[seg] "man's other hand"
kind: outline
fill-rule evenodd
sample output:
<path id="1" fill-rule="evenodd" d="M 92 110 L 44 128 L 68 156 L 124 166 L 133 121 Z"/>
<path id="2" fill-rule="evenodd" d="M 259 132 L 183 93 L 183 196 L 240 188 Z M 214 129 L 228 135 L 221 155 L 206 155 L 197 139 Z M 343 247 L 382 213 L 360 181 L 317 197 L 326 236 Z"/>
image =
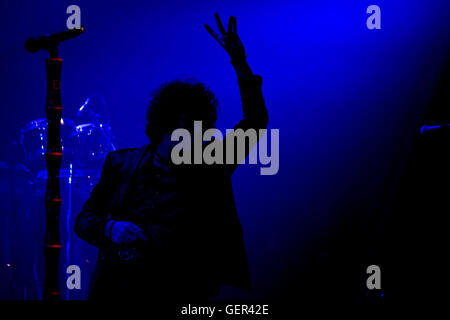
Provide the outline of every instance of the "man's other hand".
<path id="1" fill-rule="evenodd" d="M 107 233 L 109 229 L 110 231 L 109 238 L 115 243 L 119 245 L 124 245 L 128 246 L 131 245 L 139 240 L 148 241 L 148 239 L 145 235 L 142 229 L 141 229 L 132 222 L 120 221 L 109 221 L 106 227 Z"/>

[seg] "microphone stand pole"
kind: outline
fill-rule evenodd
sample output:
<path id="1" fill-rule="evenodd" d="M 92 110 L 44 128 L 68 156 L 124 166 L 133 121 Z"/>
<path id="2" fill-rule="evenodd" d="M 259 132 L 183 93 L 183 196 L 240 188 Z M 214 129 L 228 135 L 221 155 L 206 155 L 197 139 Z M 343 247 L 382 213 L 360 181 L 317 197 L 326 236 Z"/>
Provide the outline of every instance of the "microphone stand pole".
<path id="1" fill-rule="evenodd" d="M 58 267 L 61 247 L 60 234 L 60 212 L 62 200 L 60 194 L 60 179 L 59 181 L 62 153 L 60 134 L 60 130 L 62 110 L 60 86 L 61 74 L 61 69 L 63 60 L 58 57 L 58 44 L 56 44 L 48 49 L 50 56 L 46 61 L 47 84 L 46 113 L 48 125 L 47 140 L 47 144 L 45 158 L 47 169 L 47 181 L 45 197 L 46 219 L 46 232 L 44 244 L 45 270 L 44 295 L 44 299 L 49 300 L 58 300 L 60 296 Z"/>
<path id="2" fill-rule="evenodd" d="M 45 197 L 46 221 L 46 231 L 44 243 L 45 272 L 44 291 L 44 300 L 59 300 L 61 294 L 59 286 L 59 274 L 58 269 L 61 246 L 60 231 L 60 213 L 62 200 L 60 193 L 60 173 L 62 154 L 60 132 L 62 109 L 60 86 L 61 76 L 61 69 L 63 60 L 58 57 L 58 46 L 61 41 L 66 39 L 57 39 L 49 38 L 44 47 L 40 48 L 49 51 L 49 57 L 46 61 L 47 85 L 46 110 L 46 114 L 48 125 L 46 153 L 45 158 L 47 169 L 47 181 Z M 74 34 L 78 34 L 84 31 L 84 27 L 80 31 L 74 30 L 64 32 Z M 25 47 L 31 52 L 35 52 L 39 49 L 32 50 L 28 49 L 26 42 Z"/>

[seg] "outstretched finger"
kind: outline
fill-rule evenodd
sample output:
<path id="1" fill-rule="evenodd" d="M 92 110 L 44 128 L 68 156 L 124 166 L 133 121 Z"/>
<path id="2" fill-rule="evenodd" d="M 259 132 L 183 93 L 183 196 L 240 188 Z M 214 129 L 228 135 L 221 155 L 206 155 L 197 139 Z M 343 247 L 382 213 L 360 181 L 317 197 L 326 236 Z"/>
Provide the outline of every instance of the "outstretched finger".
<path id="1" fill-rule="evenodd" d="M 136 236 L 140 239 L 144 241 L 148 241 L 148 239 L 145 234 L 141 231 L 140 231 L 136 233 Z"/>
<path id="2" fill-rule="evenodd" d="M 237 21 L 236 17 L 233 16 L 233 26 L 232 30 L 233 28 L 233 33 L 237 35 Z"/>
<path id="3" fill-rule="evenodd" d="M 136 234 L 132 233 L 129 234 L 129 235 L 125 237 L 123 243 L 126 245 L 130 245 L 134 243 L 137 239 L 137 238 Z"/>
<path id="4" fill-rule="evenodd" d="M 214 15 L 216 22 L 218 28 L 220 33 L 223 35 L 226 35 L 226 32 L 224 27 L 221 21 L 218 13 L 215 13 Z"/>
<path id="5" fill-rule="evenodd" d="M 129 223 L 128 225 L 127 223 L 127 230 L 133 233 L 137 232 L 137 231 L 141 230 L 140 228 L 133 223 Z"/>
<path id="6" fill-rule="evenodd" d="M 229 18 L 227 31 L 229 35 L 233 33 L 233 16 L 230 16 Z"/>
<path id="7" fill-rule="evenodd" d="M 220 39 L 220 35 L 213 30 L 209 25 L 205 24 L 204 26 L 205 28 L 212 37 L 217 40 L 222 47 L 223 47 L 223 45 Z"/>
<path id="8" fill-rule="evenodd" d="M 219 34 L 212 29 L 209 25 L 205 24 L 204 25 L 204 26 L 206 30 L 207 31 L 208 31 L 210 35 L 212 35 L 214 39 L 219 40 Z"/>
<path id="9" fill-rule="evenodd" d="M 208 24 L 204 24 L 205 29 L 207 30 L 210 35 L 211 33 L 211 36 L 217 40 L 219 40 L 219 36 Z"/>

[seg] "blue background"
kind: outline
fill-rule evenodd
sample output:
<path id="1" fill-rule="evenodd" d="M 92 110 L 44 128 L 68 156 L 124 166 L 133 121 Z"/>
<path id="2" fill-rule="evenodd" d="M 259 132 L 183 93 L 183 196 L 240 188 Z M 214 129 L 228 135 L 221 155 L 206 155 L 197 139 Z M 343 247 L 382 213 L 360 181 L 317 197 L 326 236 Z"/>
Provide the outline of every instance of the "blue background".
<path id="1" fill-rule="evenodd" d="M 280 129 L 280 170 L 276 176 L 260 176 L 258 166 L 245 165 L 238 168 L 233 179 L 236 200 L 245 235 L 255 289 L 251 296 L 261 298 L 279 297 L 289 289 L 301 290 L 301 273 L 312 260 L 317 265 L 332 255 L 337 262 L 343 249 L 363 265 L 364 255 L 376 246 L 377 229 L 394 182 L 437 86 L 442 67 L 447 58 L 450 35 L 450 2 L 442 0 L 414 1 L 263 1 L 86 1 L 2 1 L 0 5 L 1 81 L 0 147 L 19 137 L 20 130 L 28 121 L 45 117 L 45 53 L 31 54 L 24 50 L 23 43 L 28 37 L 66 29 L 66 7 L 72 4 L 80 5 L 82 25 L 87 29 L 84 34 L 61 45 L 60 55 L 64 60 L 62 76 L 62 93 L 65 118 L 74 118 L 77 108 L 93 93 L 103 96 L 108 104 L 118 148 L 145 144 L 145 113 L 150 92 L 165 80 L 193 78 L 210 85 L 220 101 L 219 129 L 232 128 L 241 116 L 239 92 L 234 71 L 225 52 L 202 27 L 205 22 L 215 27 L 213 15 L 218 10 L 225 24 L 230 14 L 237 17 L 238 32 L 246 48 L 249 63 L 254 72 L 263 76 L 263 90 L 270 117 L 269 127 Z M 381 6 L 381 30 L 368 30 L 366 9 L 371 3 Z M 231 290 L 224 290 L 223 296 L 240 297 L 249 294 Z M 356 227 L 347 226 L 350 220 Z"/>

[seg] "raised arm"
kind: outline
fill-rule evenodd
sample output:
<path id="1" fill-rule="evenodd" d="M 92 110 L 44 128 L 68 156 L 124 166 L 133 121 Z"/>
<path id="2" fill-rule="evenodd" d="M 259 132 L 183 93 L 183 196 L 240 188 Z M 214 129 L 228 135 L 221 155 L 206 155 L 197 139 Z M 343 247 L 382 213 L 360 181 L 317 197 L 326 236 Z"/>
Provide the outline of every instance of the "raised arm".
<path id="1" fill-rule="evenodd" d="M 227 32 L 223 26 L 218 13 L 216 13 L 215 18 L 219 33 L 215 32 L 209 25 L 205 24 L 206 29 L 217 42 L 221 45 L 231 58 L 231 62 L 236 72 L 240 90 L 242 104 L 243 118 L 234 128 L 235 130 L 240 129 L 246 131 L 250 129 L 256 130 L 257 136 L 256 142 L 248 139 L 244 153 L 237 152 L 236 140 L 234 142 L 234 164 L 230 166 L 232 171 L 244 160 L 260 138 L 259 129 L 266 129 L 268 122 L 268 114 L 262 93 L 262 77 L 258 75 L 254 75 L 246 60 L 246 56 L 245 49 L 237 33 L 237 25 L 236 18 L 232 16 L 229 19 Z M 237 139 L 236 137 L 229 134 L 225 137 L 224 141 L 225 145 L 232 139 Z"/>

